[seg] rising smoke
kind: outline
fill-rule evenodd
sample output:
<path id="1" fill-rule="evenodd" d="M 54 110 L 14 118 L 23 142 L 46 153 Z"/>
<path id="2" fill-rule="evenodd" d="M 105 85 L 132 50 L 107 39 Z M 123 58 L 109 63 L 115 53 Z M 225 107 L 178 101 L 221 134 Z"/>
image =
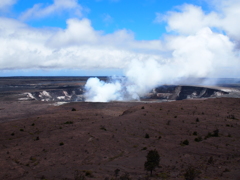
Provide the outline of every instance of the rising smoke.
<path id="1" fill-rule="evenodd" d="M 158 61 L 151 59 L 145 61 L 133 60 L 131 61 L 125 70 L 125 78 L 112 78 L 107 82 L 101 81 L 97 78 L 90 78 L 87 82 L 85 87 L 86 91 L 85 97 L 87 101 L 101 102 L 131 100 L 139 100 L 141 96 L 158 86 L 165 84 L 187 83 L 184 79 L 193 78 L 203 78 L 211 76 L 219 77 L 220 74 L 223 75 L 227 73 L 234 72 L 239 68 L 233 69 L 231 64 L 229 64 L 229 60 L 235 64 L 239 64 L 239 60 L 235 50 L 235 44 L 225 35 L 218 33 L 212 31 L 209 27 L 201 28 L 195 35 L 181 36 L 181 35 L 169 37 L 164 44 L 170 53 L 171 52 L 169 57 L 164 60 L 166 61 Z"/>

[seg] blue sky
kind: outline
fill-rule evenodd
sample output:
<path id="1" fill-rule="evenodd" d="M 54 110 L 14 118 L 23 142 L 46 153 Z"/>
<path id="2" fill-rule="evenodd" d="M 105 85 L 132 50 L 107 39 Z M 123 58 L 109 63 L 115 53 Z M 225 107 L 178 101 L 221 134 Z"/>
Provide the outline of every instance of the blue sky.
<path id="1" fill-rule="evenodd" d="M 104 31 L 104 33 L 112 33 L 117 30 L 122 29 L 126 29 L 131 31 L 135 34 L 135 39 L 140 40 L 152 40 L 156 39 L 161 38 L 162 34 L 166 33 L 165 28 L 166 23 L 162 22 L 161 24 L 154 22 L 156 13 L 160 13 L 164 14 L 168 11 L 175 9 L 176 7 L 187 3 L 192 4 L 200 5 L 206 9 L 206 2 L 199 0 L 173 0 L 171 1 L 155 0 L 90 0 L 77 1 L 83 9 L 82 16 L 78 16 L 73 13 L 65 11 L 59 13 L 57 12 L 45 17 L 39 18 L 30 18 L 25 21 L 30 26 L 39 28 L 44 27 L 55 27 L 66 28 L 66 20 L 70 18 L 80 18 L 80 19 L 84 17 L 90 19 L 95 30 Z M 8 14 L 9 17 L 13 17 L 17 19 L 23 12 L 31 8 L 37 4 L 42 4 L 42 7 L 46 7 L 52 4 L 54 2 L 51 0 L 32 1 L 26 0 L 19 0 L 12 8 L 12 12 Z"/>
<path id="2" fill-rule="evenodd" d="M 163 0 L 40 0 L 1 0 L 0 7 L 0 45 L 2 50 L 0 54 L 0 76 L 19 76 L 26 75 L 31 76 L 38 75 L 74 75 L 78 76 L 85 75 L 125 75 L 132 61 L 137 61 L 141 63 L 156 61 L 165 73 L 171 69 L 178 72 L 182 76 L 192 76 L 196 70 L 195 76 L 200 77 L 207 76 L 216 77 L 229 76 L 230 68 L 233 77 L 239 77 L 238 69 L 239 61 L 239 51 L 240 29 L 235 23 L 240 17 L 240 13 L 236 10 L 240 8 L 239 0 L 173 0 L 169 1 Z M 203 52 L 199 56 L 198 51 Z"/>

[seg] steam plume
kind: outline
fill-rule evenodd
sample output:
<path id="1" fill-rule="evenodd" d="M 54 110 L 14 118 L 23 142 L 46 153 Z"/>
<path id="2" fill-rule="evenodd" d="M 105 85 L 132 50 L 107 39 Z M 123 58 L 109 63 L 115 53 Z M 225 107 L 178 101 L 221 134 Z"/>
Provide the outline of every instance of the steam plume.
<path id="1" fill-rule="evenodd" d="M 237 71 L 239 68 L 232 68 L 232 64 L 228 64 L 229 60 L 234 64 L 240 65 L 238 57 L 234 48 L 234 43 L 225 35 L 214 32 L 209 28 L 207 27 L 201 29 L 193 35 L 184 36 L 182 35 L 168 37 L 165 42 L 165 46 L 170 55 L 159 61 L 153 59 L 149 59 L 145 61 L 137 60 L 133 60 L 130 62 L 125 70 L 125 79 L 121 79 L 111 78 L 111 80 L 107 82 L 103 82 L 96 78 L 90 78 L 86 84 L 86 101 L 91 101 L 106 102 L 111 101 L 134 100 L 138 100 L 143 95 L 159 85 L 167 84 L 180 83 L 186 82 L 184 80 L 188 78 L 193 78 L 218 77 L 222 75 L 226 77 L 227 73 Z"/>

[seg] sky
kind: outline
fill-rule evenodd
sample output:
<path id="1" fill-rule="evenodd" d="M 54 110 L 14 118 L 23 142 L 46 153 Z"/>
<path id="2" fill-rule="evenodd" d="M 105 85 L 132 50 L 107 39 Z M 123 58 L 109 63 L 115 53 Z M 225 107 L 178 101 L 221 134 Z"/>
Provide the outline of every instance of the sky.
<path id="1" fill-rule="evenodd" d="M 235 77 L 240 78 L 240 27 L 238 22 L 240 18 L 240 0 L 234 0 L 109 0 L 0 0 L 0 76 L 87 76 L 138 75 L 147 74 L 151 76 L 158 75 L 165 79 L 176 79 L 184 77 Z"/>

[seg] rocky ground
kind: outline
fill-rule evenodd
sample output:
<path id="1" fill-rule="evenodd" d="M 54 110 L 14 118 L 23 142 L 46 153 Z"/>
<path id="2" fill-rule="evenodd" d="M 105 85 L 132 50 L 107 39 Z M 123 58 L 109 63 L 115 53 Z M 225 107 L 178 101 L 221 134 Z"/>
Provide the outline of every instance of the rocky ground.
<path id="1" fill-rule="evenodd" d="M 9 99 L 0 100 L 0 179 L 5 180 L 17 179 L 22 180 L 45 179 L 50 180 L 103 179 L 127 179 L 127 172 L 129 179 L 148 179 L 149 175 L 144 169 L 144 164 L 148 151 L 156 149 L 160 156 L 160 167 L 155 170 L 149 179 L 185 179 L 185 174 L 190 166 L 192 174 L 199 179 L 217 179 L 222 180 L 231 179 L 236 180 L 240 178 L 240 98 L 211 98 L 205 99 L 185 100 L 159 103 L 153 102 L 120 102 L 102 103 L 74 102 L 55 107 L 52 102 L 28 101 L 13 101 Z M 120 173 L 115 173 L 118 168 Z"/>

